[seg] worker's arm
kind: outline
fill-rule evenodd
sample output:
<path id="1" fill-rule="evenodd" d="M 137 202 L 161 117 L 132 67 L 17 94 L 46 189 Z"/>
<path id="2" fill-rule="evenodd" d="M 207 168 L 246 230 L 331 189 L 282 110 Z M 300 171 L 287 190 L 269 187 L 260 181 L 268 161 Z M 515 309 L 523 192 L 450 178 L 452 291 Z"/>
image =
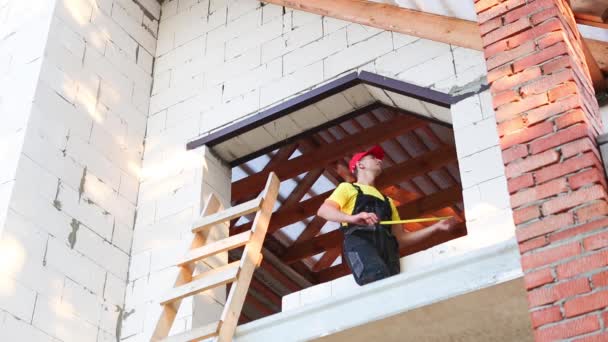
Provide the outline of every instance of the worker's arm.
<path id="1" fill-rule="evenodd" d="M 393 225 L 392 230 L 393 234 L 397 239 L 400 249 L 409 247 L 418 244 L 438 235 L 451 234 L 455 231 L 458 220 L 454 218 L 441 221 L 429 227 L 413 232 L 404 231 L 402 225 Z"/>
<path id="2" fill-rule="evenodd" d="M 373 213 L 362 212 L 355 215 L 349 215 L 341 211 L 339 204 L 330 200 L 326 200 L 321 206 L 318 210 L 317 215 L 325 219 L 325 220 L 339 223 L 344 222 L 357 225 L 375 225 L 378 221 L 378 217 Z"/>

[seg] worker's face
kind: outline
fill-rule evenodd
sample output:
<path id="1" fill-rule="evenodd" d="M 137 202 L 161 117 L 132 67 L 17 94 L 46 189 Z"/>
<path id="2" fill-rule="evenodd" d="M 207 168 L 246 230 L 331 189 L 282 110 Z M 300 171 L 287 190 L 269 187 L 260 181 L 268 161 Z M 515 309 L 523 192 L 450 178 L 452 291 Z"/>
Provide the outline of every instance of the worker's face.
<path id="1" fill-rule="evenodd" d="M 366 170 L 372 172 L 377 175 L 381 173 L 382 169 L 382 160 L 377 158 L 373 155 L 369 154 L 371 155 L 367 155 L 360 160 L 358 164 L 359 166 L 359 170 L 361 171 Z"/>

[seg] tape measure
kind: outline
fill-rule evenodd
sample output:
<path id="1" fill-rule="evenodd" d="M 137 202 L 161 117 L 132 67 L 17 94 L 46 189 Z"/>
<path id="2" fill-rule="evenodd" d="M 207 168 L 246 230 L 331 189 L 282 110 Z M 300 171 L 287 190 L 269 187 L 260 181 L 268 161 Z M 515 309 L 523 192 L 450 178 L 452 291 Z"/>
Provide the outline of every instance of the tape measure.
<path id="1" fill-rule="evenodd" d="M 400 224 L 407 223 L 429 222 L 434 221 L 438 221 L 445 220 L 453 217 L 451 216 L 446 216 L 444 217 L 425 218 L 411 219 L 406 220 L 390 221 L 384 221 L 378 222 L 382 225 Z"/>

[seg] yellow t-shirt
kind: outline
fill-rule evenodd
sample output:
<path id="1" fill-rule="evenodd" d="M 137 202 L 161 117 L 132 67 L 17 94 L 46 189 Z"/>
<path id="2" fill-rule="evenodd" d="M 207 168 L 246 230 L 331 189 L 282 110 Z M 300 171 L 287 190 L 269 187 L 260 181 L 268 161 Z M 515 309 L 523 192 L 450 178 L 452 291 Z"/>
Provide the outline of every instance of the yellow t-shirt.
<path id="1" fill-rule="evenodd" d="M 350 183 L 343 182 L 336 188 L 327 200 L 331 200 L 339 205 L 341 211 L 349 215 L 351 215 L 354 209 L 358 193 L 355 187 Z M 364 194 L 374 196 L 384 201 L 384 197 L 375 187 L 356 183 L 354 183 L 361 188 L 361 190 Z M 392 212 L 391 220 L 397 221 L 400 220 L 398 212 L 392 199 L 389 198 L 389 200 Z"/>

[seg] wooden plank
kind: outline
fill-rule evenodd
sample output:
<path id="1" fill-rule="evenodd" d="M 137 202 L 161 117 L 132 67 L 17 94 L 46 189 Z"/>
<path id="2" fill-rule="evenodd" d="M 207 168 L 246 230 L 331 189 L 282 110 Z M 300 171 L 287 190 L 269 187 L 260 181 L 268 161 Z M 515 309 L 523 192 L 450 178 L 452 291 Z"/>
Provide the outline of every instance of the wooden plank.
<path id="1" fill-rule="evenodd" d="M 167 337 L 174 321 L 181 301 L 176 301 L 171 305 L 164 305 L 151 338 L 151 341 L 159 341 Z M 218 198 L 213 193 L 208 196 L 202 215 L 205 216 L 211 215 L 222 209 L 222 206 Z M 174 287 L 178 287 L 191 281 L 193 269 L 188 267 L 180 267 L 178 275 L 174 283 Z M 205 244 L 206 236 L 203 234 L 199 233 L 194 235 L 190 248 L 191 249 L 197 248 Z"/>
<path id="2" fill-rule="evenodd" d="M 600 68 L 598 63 L 594 57 L 588 46 L 587 42 L 583 40 L 582 42 L 582 46 L 585 57 L 586 62 L 593 84 L 594 89 L 599 90 L 606 89 L 606 80 L 601 69 Z"/>
<path id="3" fill-rule="evenodd" d="M 325 166 L 326 164 L 373 144 L 388 140 L 427 124 L 425 121 L 403 115 L 384 123 L 373 127 L 360 134 L 343 139 L 340 144 L 334 144 L 314 153 L 309 153 L 289 160 L 276 167 L 274 171 L 280 179 L 289 179 L 298 175 L 311 169 Z M 269 173 L 264 171 L 232 183 L 232 199 L 237 202 L 248 194 L 259 189 L 262 183 Z"/>
<path id="4" fill-rule="evenodd" d="M 342 0 L 264 0 L 264 2 L 313 13 L 391 31 L 399 32 L 414 36 L 463 47 L 481 50 L 481 41 L 477 25 L 471 25 L 470 21 L 412 10 L 382 3 L 364 1 Z"/>
<path id="5" fill-rule="evenodd" d="M 176 266 L 183 266 L 189 263 L 191 263 L 225 251 L 245 245 L 249 240 L 251 236 L 251 231 L 248 231 L 235 235 L 229 237 L 203 246 L 189 251 L 186 255 Z"/>
<path id="6" fill-rule="evenodd" d="M 193 234 L 201 231 L 208 227 L 212 226 L 216 224 L 228 221 L 238 217 L 243 216 L 255 212 L 259 210 L 262 202 L 262 197 L 257 197 L 257 198 L 222 211 L 211 215 L 201 217 L 201 218 L 194 222 L 192 230 Z"/>
<path id="7" fill-rule="evenodd" d="M 260 255 L 270 219 L 275 204 L 279 189 L 280 181 L 275 173 L 270 173 L 262 195 L 263 199 L 262 205 L 253 222 L 253 234 L 249 242 L 244 249 L 240 262 L 240 273 L 238 279 L 231 287 L 221 318 L 222 323 L 220 327 L 218 339 L 219 342 L 227 342 L 231 341 L 239 318 L 256 265 Z"/>
<path id="8" fill-rule="evenodd" d="M 482 51 L 482 43 L 477 22 L 411 10 L 387 4 L 355 0 L 335 0 L 331 1 L 319 0 L 264 0 L 263 2 L 270 3 L 294 9 L 378 28 L 390 31 L 397 32 L 458 46 Z M 608 47 L 608 42 L 593 41 L 590 39 L 585 39 L 604 74 L 608 74 L 608 54 L 604 52 Z M 575 12 L 575 17 L 579 23 L 591 25 L 598 22 L 580 18 L 581 14 Z M 605 0 L 586 0 L 592 3 Z M 606 16 L 605 11 L 602 17 Z"/>
<path id="9" fill-rule="evenodd" d="M 172 289 L 165 295 L 161 297 L 160 301 L 161 305 L 166 305 L 209 289 L 229 283 L 235 280 L 239 272 L 239 262 L 237 261 L 226 265 L 203 273 L 194 277 L 192 281 Z"/>
<path id="10" fill-rule="evenodd" d="M 324 254 L 314 266 L 313 269 L 314 272 L 318 272 L 331 266 L 336 259 L 340 256 L 342 252 L 342 247 L 340 243 L 337 247 L 329 249 Z"/>
<path id="11" fill-rule="evenodd" d="M 381 191 L 387 186 L 405 181 L 420 175 L 423 175 L 434 169 L 442 167 L 456 160 L 456 154 L 453 146 L 444 146 L 428 153 L 393 166 L 384 170 L 377 180 L 376 185 Z M 298 205 L 279 209 L 274 213 L 273 218 L 268 229 L 271 234 L 284 227 L 314 215 L 323 202 L 334 191 L 332 190 L 298 203 Z M 239 233 L 248 230 L 251 224 L 249 223 L 233 227 L 233 233 Z"/>
<path id="12" fill-rule="evenodd" d="M 217 322 L 213 322 L 200 327 L 193 328 L 193 329 L 182 333 L 170 336 L 163 340 L 163 342 L 185 342 L 200 341 L 212 337 L 217 336 L 218 331 L 220 322 L 218 320 Z"/>
<path id="13" fill-rule="evenodd" d="M 576 19 L 586 20 L 593 22 L 604 23 L 608 18 L 608 0 L 571 0 L 571 6 L 573 11 Z"/>

